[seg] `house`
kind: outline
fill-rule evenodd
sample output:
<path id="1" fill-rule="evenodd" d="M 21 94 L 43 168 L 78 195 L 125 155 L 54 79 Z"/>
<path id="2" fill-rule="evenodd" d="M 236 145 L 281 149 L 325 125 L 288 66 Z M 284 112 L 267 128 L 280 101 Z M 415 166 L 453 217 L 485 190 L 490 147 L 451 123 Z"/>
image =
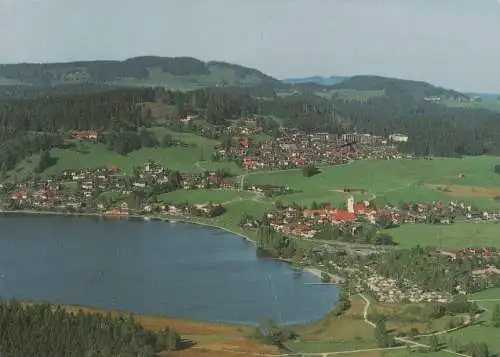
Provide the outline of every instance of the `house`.
<path id="1" fill-rule="evenodd" d="M 249 140 L 247 139 L 249 138 L 241 138 L 239 141 L 240 144 L 243 148 L 248 149 L 250 144 Z"/>
<path id="2" fill-rule="evenodd" d="M 408 136 L 403 134 L 395 133 L 390 135 L 389 134 L 389 139 L 394 142 L 407 142 L 408 140 Z"/>
<path id="3" fill-rule="evenodd" d="M 232 188 L 234 184 L 233 180 L 229 178 L 223 178 L 220 184 L 221 187 L 228 189 Z"/>
<path id="4" fill-rule="evenodd" d="M 21 191 L 14 191 L 11 195 L 11 199 L 14 200 L 25 200 L 28 198 L 28 194 L 27 191 L 23 190 L 19 190 Z"/>
<path id="5" fill-rule="evenodd" d="M 336 224 L 341 223 L 347 222 L 351 222 L 355 221 L 356 217 L 354 213 L 349 211 L 337 210 L 332 214 L 331 219 L 332 223 Z"/>
<path id="6" fill-rule="evenodd" d="M 96 131 L 76 131 L 74 130 L 69 132 L 72 138 L 80 140 L 96 140 L 98 136 Z"/>

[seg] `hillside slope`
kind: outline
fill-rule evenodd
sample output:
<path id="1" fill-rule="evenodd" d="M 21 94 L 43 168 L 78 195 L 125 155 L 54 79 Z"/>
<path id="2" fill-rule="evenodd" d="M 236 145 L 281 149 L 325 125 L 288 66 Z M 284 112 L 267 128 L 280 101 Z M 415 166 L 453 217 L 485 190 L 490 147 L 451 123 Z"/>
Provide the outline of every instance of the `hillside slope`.
<path id="1" fill-rule="evenodd" d="M 289 84 L 315 83 L 316 84 L 328 86 L 334 85 L 342 82 L 348 79 L 350 77 L 344 76 L 332 76 L 328 77 L 316 76 L 311 76 L 313 77 L 291 78 L 283 79 L 282 82 Z"/>
<path id="2" fill-rule="evenodd" d="M 448 98 L 468 98 L 468 96 L 453 90 L 438 87 L 426 82 L 401 79 L 377 76 L 365 75 L 361 75 L 351 77 L 344 81 L 333 86 L 334 90 L 379 91 L 384 91 L 386 96 L 391 97 L 399 97 L 404 96 L 412 99 L 416 101 L 421 101 L 427 98 L 433 97 Z"/>
<path id="3" fill-rule="evenodd" d="M 9 64 L 0 65 L 0 85 L 23 85 L 52 86 L 64 84 L 86 83 L 122 86 L 160 86 L 181 90 L 192 89 L 209 86 L 223 85 L 250 86 L 260 84 L 279 84 L 279 81 L 257 70 L 229 63 L 213 61 L 205 62 L 189 57 L 165 57 L 146 56 L 132 58 L 122 61 L 86 61 L 63 63 L 31 63 Z"/>

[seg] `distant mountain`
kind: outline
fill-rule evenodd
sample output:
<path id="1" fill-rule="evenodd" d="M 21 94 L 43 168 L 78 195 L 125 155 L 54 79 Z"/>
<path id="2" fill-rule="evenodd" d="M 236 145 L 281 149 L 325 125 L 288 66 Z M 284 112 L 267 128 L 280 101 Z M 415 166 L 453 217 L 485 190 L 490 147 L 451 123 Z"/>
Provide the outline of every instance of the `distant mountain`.
<path id="1" fill-rule="evenodd" d="M 454 90 L 438 87 L 426 82 L 401 79 L 368 75 L 361 75 L 351 77 L 344 81 L 331 87 L 336 90 L 367 91 L 384 91 L 386 97 L 402 97 L 411 98 L 416 101 L 420 101 L 426 99 L 450 99 L 469 98 L 466 94 L 461 93 Z"/>
<path id="2" fill-rule="evenodd" d="M 292 78 L 283 79 L 282 82 L 289 84 L 297 84 L 312 83 L 327 86 L 331 86 L 342 82 L 350 78 L 346 76 L 332 76 L 328 77 L 316 76 L 312 76 L 314 77 Z"/>
<path id="3" fill-rule="evenodd" d="M 102 84 L 118 86 L 163 86 L 172 89 L 184 90 L 210 86 L 224 85 L 237 86 L 251 86 L 261 84 L 274 84 L 278 85 L 280 81 L 255 69 L 218 61 L 204 62 L 194 58 L 186 57 L 167 57 L 146 56 L 132 58 L 122 61 L 85 61 L 62 63 L 32 63 L 6 64 L 0 65 L 0 85 L 7 86 L 18 85 L 53 86 L 79 83 L 92 84 Z"/>

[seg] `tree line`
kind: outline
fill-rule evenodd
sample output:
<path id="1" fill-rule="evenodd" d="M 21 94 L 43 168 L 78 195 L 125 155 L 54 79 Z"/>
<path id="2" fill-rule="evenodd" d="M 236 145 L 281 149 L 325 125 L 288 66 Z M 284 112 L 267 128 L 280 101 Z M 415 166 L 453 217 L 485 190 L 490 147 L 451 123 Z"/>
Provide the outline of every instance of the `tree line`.
<path id="1" fill-rule="evenodd" d="M 7 302 L 3 300 L 0 304 L 0 354 L 5 357 L 38 356 L 65 357 L 69 356 L 82 357 L 134 357 L 138 356 L 149 357 L 157 356 L 161 352 L 172 351 L 180 347 L 181 340 L 180 335 L 168 327 L 160 331 L 152 331 L 146 330 L 134 320 L 133 316 L 112 318 L 111 315 L 91 314 L 80 311 L 76 314 L 70 313 L 61 308 L 48 305 L 34 305 L 24 306 L 15 301 Z"/>

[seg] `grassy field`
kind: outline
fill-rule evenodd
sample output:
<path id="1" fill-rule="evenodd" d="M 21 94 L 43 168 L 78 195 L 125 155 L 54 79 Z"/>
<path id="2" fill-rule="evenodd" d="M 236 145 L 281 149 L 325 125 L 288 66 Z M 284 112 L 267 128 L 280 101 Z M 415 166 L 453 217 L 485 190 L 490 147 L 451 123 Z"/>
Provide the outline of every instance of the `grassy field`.
<path id="1" fill-rule="evenodd" d="M 185 148 L 181 147 L 163 148 L 144 148 L 124 156 L 109 150 L 103 144 L 79 143 L 76 148 L 68 149 L 55 149 L 51 150 L 51 154 L 58 162 L 43 173 L 47 175 L 58 173 L 68 169 L 85 168 L 94 168 L 112 165 L 118 166 L 123 171 L 128 173 L 132 172 L 135 166 L 142 165 L 148 160 L 153 160 L 170 169 L 177 170 L 184 172 L 199 172 L 206 169 L 214 169 L 223 168 L 237 175 L 241 170 L 238 166 L 233 163 L 227 162 L 199 162 L 210 158 L 211 150 L 207 153 L 206 149 L 198 147 L 191 147 Z M 15 169 L 8 174 L 12 177 L 16 176 L 22 177 L 33 173 L 35 168 L 39 161 L 39 155 L 33 155 L 25 160 Z"/>
<path id="2" fill-rule="evenodd" d="M 435 199 L 449 199 L 460 196 L 463 200 L 469 200 L 475 203 L 500 208 L 500 205 L 492 200 L 493 195 L 500 194 L 500 189 L 496 190 L 500 182 L 500 175 L 493 172 L 493 166 L 499 162 L 496 157 L 484 157 L 453 159 L 437 158 L 433 160 L 403 160 L 381 161 L 377 160 L 363 161 L 356 161 L 346 165 L 321 168 L 321 173 L 308 178 L 304 177 L 300 169 L 294 170 L 249 174 L 246 178 L 246 184 L 272 184 L 288 186 L 300 192 L 289 195 L 283 196 L 282 200 L 286 202 L 294 201 L 308 203 L 314 200 L 318 202 L 344 200 L 347 195 L 333 191 L 345 188 L 360 188 L 365 190 L 365 194 L 355 197 L 359 199 L 374 196 L 379 203 L 386 201 L 396 204 L 400 201 L 407 201 L 414 200 L 427 201 Z M 472 187 L 486 187 L 491 190 L 489 195 L 465 189 Z M 446 190 L 450 185 L 458 185 L 463 191 Z M 439 190 L 434 185 L 444 186 L 445 190 Z"/>
<path id="3" fill-rule="evenodd" d="M 217 203 L 225 205 L 251 199 L 254 197 L 254 194 L 247 192 L 239 192 L 235 190 L 203 190 L 191 190 L 189 191 L 179 190 L 160 195 L 158 198 L 166 202 L 175 203 L 191 203 L 191 204 L 208 202 Z"/>
<path id="4" fill-rule="evenodd" d="M 385 232 L 391 235 L 398 244 L 398 248 L 407 248 L 418 244 L 422 246 L 434 246 L 438 248 L 459 248 L 489 246 L 500 247 L 500 225 L 492 222 L 485 223 L 457 222 L 451 225 L 436 225 L 414 224 L 402 225 L 396 228 L 385 230 Z"/>
<path id="5" fill-rule="evenodd" d="M 294 329 L 300 335 L 296 342 L 290 343 L 290 347 L 299 352 L 309 353 L 366 349 L 377 348 L 373 330 L 369 325 L 364 322 L 363 317 L 364 300 L 356 296 L 352 301 L 352 305 L 346 314 L 339 317 L 328 315 L 318 322 L 299 327 Z"/>
<path id="6" fill-rule="evenodd" d="M 324 92 L 317 92 L 317 96 L 318 95 L 325 98 L 331 99 L 333 98 L 343 100 L 365 102 L 369 99 L 372 98 L 385 96 L 385 90 L 362 90 L 340 89 L 334 89 L 336 90 L 331 90 Z"/>
<path id="7" fill-rule="evenodd" d="M 486 109 L 497 112 L 500 112 L 500 99 L 492 97 L 490 98 L 482 98 L 482 102 L 472 103 L 467 103 L 459 102 L 451 99 L 443 100 L 442 104 L 450 107 L 469 108 L 475 109 L 480 108 Z"/>
<path id="8" fill-rule="evenodd" d="M 243 77 L 238 76 L 233 69 L 212 65 L 210 68 L 210 73 L 205 75 L 194 75 L 178 76 L 165 72 L 160 68 L 151 67 L 148 69 L 149 75 L 146 79 L 130 78 L 121 78 L 111 83 L 123 86 L 142 86 L 155 87 L 159 86 L 167 88 L 171 90 L 187 91 L 212 86 L 219 84 L 225 83 L 229 85 L 256 85 L 262 81 L 256 76 L 250 75 Z"/>
<path id="9" fill-rule="evenodd" d="M 500 303 L 500 301 L 477 301 L 478 305 L 486 310 L 480 317 L 475 325 L 453 332 L 452 332 L 440 337 L 440 342 L 448 346 L 448 348 L 452 348 L 453 340 L 462 345 L 472 342 L 482 342 L 488 345 L 491 357 L 500 355 L 500 341 L 497 336 L 500 336 L 500 329 L 490 325 L 491 314 L 496 304 Z M 500 288 L 496 288 L 469 295 L 469 299 L 500 299 Z M 428 338 L 420 340 L 424 343 L 428 342 Z"/>
<path id="10" fill-rule="evenodd" d="M 155 126 L 149 129 L 149 130 L 157 135 L 159 140 L 164 135 L 170 135 L 174 139 L 197 147 L 201 150 L 207 151 L 207 154 L 211 153 L 213 149 L 216 145 L 220 144 L 220 142 L 216 140 L 203 137 L 194 133 L 188 132 L 179 132 L 171 130 L 165 127 Z"/>
<path id="11" fill-rule="evenodd" d="M 356 161 L 342 166 L 321 168 L 321 173 L 306 179 L 300 170 L 279 171 L 267 173 L 254 173 L 247 175 L 245 182 L 249 184 L 272 184 L 288 186 L 298 192 L 278 198 L 285 203 L 293 202 L 308 206 L 313 202 L 329 202 L 337 206 L 343 203 L 350 194 L 334 191 L 346 188 L 363 188 L 366 193 L 354 195 L 356 199 L 374 199 L 378 205 L 388 203 L 397 204 L 410 201 L 425 202 L 440 200 L 447 202 L 453 199 L 460 200 L 474 204 L 483 209 L 500 209 L 500 203 L 492 199 L 500 193 L 500 175 L 493 172 L 493 167 L 499 162 L 498 158 L 485 156 L 459 159 L 438 158 L 431 160 Z M 405 225 L 388 231 L 402 248 L 416 244 L 449 247 L 479 246 L 483 245 L 500 246 L 499 226 L 493 223 L 478 224 L 458 222 L 450 226 L 424 225 Z"/>

